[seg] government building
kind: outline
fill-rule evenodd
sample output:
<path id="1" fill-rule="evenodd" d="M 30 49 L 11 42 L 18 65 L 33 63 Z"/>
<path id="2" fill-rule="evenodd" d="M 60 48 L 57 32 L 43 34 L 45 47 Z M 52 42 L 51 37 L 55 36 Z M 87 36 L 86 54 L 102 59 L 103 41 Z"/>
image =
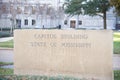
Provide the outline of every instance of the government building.
<path id="1" fill-rule="evenodd" d="M 64 4 L 64 0 L 0 0 L 0 28 L 17 28 L 34 29 L 51 28 L 55 28 L 60 26 L 62 30 L 63 29 L 71 28 L 84 29 L 103 29 L 103 18 L 99 16 L 96 16 L 92 17 L 87 15 L 73 16 L 71 17 L 64 13 L 63 4 Z M 107 29 L 116 29 L 116 25 L 120 23 L 120 19 L 116 15 L 113 8 L 111 8 L 107 13 Z"/>

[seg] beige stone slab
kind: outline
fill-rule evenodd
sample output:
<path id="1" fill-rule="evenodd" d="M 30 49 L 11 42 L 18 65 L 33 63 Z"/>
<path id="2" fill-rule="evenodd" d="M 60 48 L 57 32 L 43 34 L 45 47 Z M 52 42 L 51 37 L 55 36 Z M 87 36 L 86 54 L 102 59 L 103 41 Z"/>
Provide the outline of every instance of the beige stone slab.
<path id="1" fill-rule="evenodd" d="M 87 80 L 93 80 L 91 79 L 98 80 L 112 80 L 113 76 L 112 75 L 112 60 L 113 48 L 113 44 L 112 31 L 110 30 L 16 30 L 14 33 L 14 59 L 15 59 L 14 64 L 14 73 L 18 75 L 39 75 L 43 74 L 48 75 L 59 75 L 76 76 L 82 78 L 80 79 L 84 78 Z"/>

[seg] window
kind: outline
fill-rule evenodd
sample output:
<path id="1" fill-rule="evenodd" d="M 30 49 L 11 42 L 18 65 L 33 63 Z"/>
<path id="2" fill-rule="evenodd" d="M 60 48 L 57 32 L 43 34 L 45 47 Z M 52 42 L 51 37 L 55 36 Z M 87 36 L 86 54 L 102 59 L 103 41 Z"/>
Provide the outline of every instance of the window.
<path id="1" fill-rule="evenodd" d="M 0 0 L 0 4 L 2 4 L 2 0 Z"/>
<path id="2" fill-rule="evenodd" d="M 6 13 L 7 11 L 7 5 L 3 4 L 1 8 L 3 13 Z"/>
<path id="3" fill-rule="evenodd" d="M 32 14 L 35 14 L 36 12 L 36 7 L 34 6 L 32 6 Z"/>
<path id="4" fill-rule="evenodd" d="M 10 12 L 12 15 L 13 11 L 15 11 L 14 7 L 12 6 L 10 6 Z"/>
<path id="5" fill-rule="evenodd" d="M 28 25 L 28 21 L 29 20 L 25 19 L 24 25 Z"/>
<path id="6" fill-rule="evenodd" d="M 82 21 L 77 22 L 80 24 L 78 25 L 82 25 Z"/>
<path id="7" fill-rule="evenodd" d="M 17 10 L 17 14 L 21 14 L 22 12 L 21 6 L 20 8 L 18 5 Z"/>
<path id="8" fill-rule="evenodd" d="M 67 20 L 66 21 L 65 19 L 64 24 L 67 25 Z"/>
<path id="9" fill-rule="evenodd" d="M 35 25 L 36 23 L 36 21 L 34 20 L 32 20 L 32 25 Z"/>
<path id="10" fill-rule="evenodd" d="M 24 14 L 28 14 L 30 11 L 30 7 L 29 6 L 25 6 L 24 9 Z"/>

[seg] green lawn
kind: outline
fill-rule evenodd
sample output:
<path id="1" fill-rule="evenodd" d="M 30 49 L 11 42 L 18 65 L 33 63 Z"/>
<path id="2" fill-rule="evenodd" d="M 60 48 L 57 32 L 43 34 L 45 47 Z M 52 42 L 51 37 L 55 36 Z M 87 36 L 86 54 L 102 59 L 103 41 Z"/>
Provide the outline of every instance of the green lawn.
<path id="1" fill-rule="evenodd" d="M 120 80 L 120 70 L 115 70 L 114 73 L 114 80 Z"/>
<path id="2" fill-rule="evenodd" d="M 120 32 L 114 32 L 114 54 L 120 54 Z"/>
<path id="3" fill-rule="evenodd" d="M 13 65 L 13 62 L 0 62 L 0 66 L 9 65 Z"/>
<path id="4" fill-rule="evenodd" d="M 9 40 L 11 41 L 4 42 L 0 42 L 0 47 L 7 48 L 13 48 L 13 40 Z"/>
<path id="5" fill-rule="evenodd" d="M 3 69 L 3 68 L 0 68 L 0 80 L 81 80 L 77 78 L 73 78 L 74 77 L 56 76 L 56 77 L 47 77 L 47 76 L 16 76 L 16 75 L 13 75 L 13 69 Z M 114 80 L 120 80 L 120 70 L 116 70 L 114 71 Z M 4 76 L 4 75 L 8 75 L 8 76 Z M 8 77 L 9 76 L 9 77 Z"/>
<path id="6" fill-rule="evenodd" d="M 13 75 L 13 69 L 8 69 L 0 68 L 0 75 Z"/>

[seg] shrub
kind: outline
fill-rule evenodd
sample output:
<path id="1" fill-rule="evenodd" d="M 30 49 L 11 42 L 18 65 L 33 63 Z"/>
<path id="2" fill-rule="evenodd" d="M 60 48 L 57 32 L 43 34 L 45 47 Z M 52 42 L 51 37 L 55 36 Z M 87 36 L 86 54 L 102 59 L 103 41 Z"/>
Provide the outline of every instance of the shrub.
<path id="1" fill-rule="evenodd" d="M 10 37 L 12 35 L 8 32 L 0 32 L 0 38 L 5 37 Z"/>
<path id="2" fill-rule="evenodd" d="M 10 31 L 12 29 L 8 27 L 4 27 L 6 28 L 2 28 L 2 31 Z"/>

